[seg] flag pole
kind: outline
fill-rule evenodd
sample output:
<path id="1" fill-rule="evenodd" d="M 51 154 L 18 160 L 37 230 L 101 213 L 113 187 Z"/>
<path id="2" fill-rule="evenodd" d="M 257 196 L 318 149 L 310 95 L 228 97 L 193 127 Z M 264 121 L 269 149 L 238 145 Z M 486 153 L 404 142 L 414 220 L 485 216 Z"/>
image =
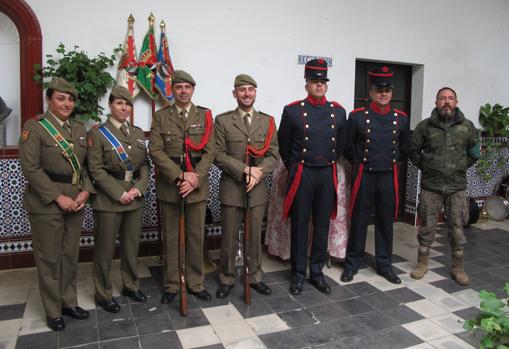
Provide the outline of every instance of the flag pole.
<path id="1" fill-rule="evenodd" d="M 133 30 L 133 27 L 135 19 L 131 12 L 128 18 L 128 32 L 131 30 Z M 131 125 L 134 125 L 134 108 L 131 108 L 131 114 L 129 120 Z M 132 95 L 134 91 L 130 91 L 131 93 Z"/>

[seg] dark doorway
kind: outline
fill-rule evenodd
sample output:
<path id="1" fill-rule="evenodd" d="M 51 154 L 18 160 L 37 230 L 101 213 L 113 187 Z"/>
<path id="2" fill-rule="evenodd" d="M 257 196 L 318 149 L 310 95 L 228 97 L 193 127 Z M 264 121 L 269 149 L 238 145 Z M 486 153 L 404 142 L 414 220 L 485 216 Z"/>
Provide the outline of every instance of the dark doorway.
<path id="1" fill-rule="evenodd" d="M 386 66 L 391 68 L 394 72 L 393 82 L 394 86 L 392 102 L 391 103 L 392 107 L 404 111 L 411 117 L 410 113 L 411 107 L 412 73 L 412 65 L 387 63 L 378 61 L 362 60 L 357 59 L 356 62 L 355 83 L 354 108 L 364 107 L 368 106 L 370 102 L 369 92 L 369 77 L 368 72 L 377 67 Z M 398 217 L 403 217 L 405 209 L 407 165 L 405 162 L 400 169 L 400 201 Z M 370 217 L 370 224 L 373 223 L 373 217 Z"/>

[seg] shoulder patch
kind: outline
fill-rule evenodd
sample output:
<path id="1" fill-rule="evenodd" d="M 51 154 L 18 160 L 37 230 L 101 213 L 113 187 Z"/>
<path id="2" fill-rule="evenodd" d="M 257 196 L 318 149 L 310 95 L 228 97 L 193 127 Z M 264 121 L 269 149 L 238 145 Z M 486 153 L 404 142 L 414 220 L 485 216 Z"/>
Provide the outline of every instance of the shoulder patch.
<path id="1" fill-rule="evenodd" d="M 335 101 L 332 101 L 332 104 L 337 107 L 339 107 L 344 109 L 344 107 L 339 103 Z"/>
<path id="2" fill-rule="evenodd" d="M 22 142 L 23 143 L 27 141 L 29 137 L 30 131 L 26 130 L 25 130 L 23 131 L 22 132 L 20 136 L 19 141 L 20 142 Z"/>
<path id="3" fill-rule="evenodd" d="M 229 114 L 233 112 L 233 110 L 228 110 L 230 111 L 226 111 L 217 115 L 216 114 L 216 118 L 223 115 Z"/>
<path id="4" fill-rule="evenodd" d="M 365 107 L 359 107 L 361 108 L 357 108 L 351 111 L 351 113 L 353 113 L 361 111 L 365 109 Z"/>
<path id="5" fill-rule="evenodd" d="M 403 116 L 407 117 L 408 116 L 406 112 L 405 114 L 405 112 L 398 109 L 394 109 L 395 112 L 402 115 Z"/>
<path id="6" fill-rule="evenodd" d="M 287 104 L 287 106 L 292 106 L 297 104 L 301 102 L 303 100 L 298 100 L 296 101 L 295 101 L 291 103 Z"/>

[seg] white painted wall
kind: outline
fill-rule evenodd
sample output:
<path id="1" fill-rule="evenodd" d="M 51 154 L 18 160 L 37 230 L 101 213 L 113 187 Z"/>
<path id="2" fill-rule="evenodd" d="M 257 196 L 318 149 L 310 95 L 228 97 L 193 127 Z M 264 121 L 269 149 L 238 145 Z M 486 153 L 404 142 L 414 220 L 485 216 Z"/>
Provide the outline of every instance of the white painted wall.
<path id="1" fill-rule="evenodd" d="M 305 96 L 302 65 L 297 65 L 297 55 L 302 54 L 329 56 L 333 58 L 333 66 L 330 70 L 329 97 L 341 103 L 348 110 L 353 107 L 355 58 L 423 65 L 414 74 L 417 87 L 422 86 L 422 92 L 414 93 L 412 124 L 429 115 L 438 88 L 448 85 L 456 89 L 462 110 L 476 123 L 479 106 L 487 102 L 509 104 L 507 59 L 509 55 L 509 0 L 452 0 L 446 1 L 388 0 L 384 1 L 366 0 L 353 1 L 337 0 L 294 1 L 290 0 L 270 1 L 266 0 L 164 1 L 26 0 L 38 16 L 42 28 L 44 54 L 53 53 L 60 41 L 69 47 L 76 45 L 92 54 L 102 51 L 108 53 L 125 39 L 128 17 L 131 12 L 136 19 L 135 26 L 136 45 L 139 53 L 148 24 L 147 18 L 151 10 L 156 17 L 156 33 L 158 39 L 160 19 L 166 22 L 172 58 L 176 68 L 189 71 L 197 82 L 194 101 L 219 113 L 235 107 L 231 92 L 235 75 L 244 72 L 250 74 L 259 82 L 257 108 L 279 118 L 284 105 Z M 135 123 L 147 131 L 150 124 L 150 106 L 145 96 L 136 98 L 135 107 Z"/>

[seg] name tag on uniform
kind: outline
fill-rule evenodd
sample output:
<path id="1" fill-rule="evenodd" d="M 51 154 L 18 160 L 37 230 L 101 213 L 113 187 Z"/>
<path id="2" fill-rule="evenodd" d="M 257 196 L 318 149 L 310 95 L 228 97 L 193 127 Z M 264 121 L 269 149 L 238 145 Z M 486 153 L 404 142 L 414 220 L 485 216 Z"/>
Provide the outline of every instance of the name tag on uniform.
<path id="1" fill-rule="evenodd" d="M 133 179 L 133 171 L 128 170 L 126 171 L 125 172 L 125 177 L 124 181 L 127 182 L 131 182 Z"/>

